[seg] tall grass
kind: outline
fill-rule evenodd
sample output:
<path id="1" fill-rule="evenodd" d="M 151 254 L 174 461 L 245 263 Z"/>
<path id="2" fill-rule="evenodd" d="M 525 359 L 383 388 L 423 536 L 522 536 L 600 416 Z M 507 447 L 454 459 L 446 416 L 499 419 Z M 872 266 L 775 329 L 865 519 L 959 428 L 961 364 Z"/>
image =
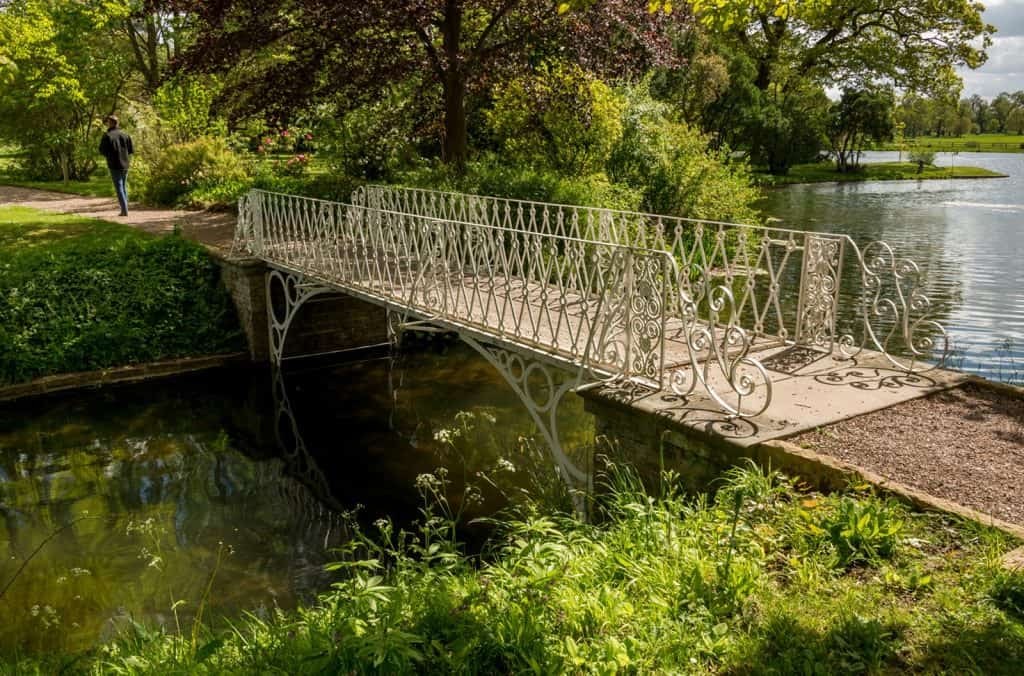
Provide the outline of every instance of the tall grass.
<path id="1" fill-rule="evenodd" d="M 264 618 L 249 616 L 234 622 L 230 631 L 200 634 L 136 630 L 79 661 L 74 668 L 99 673 L 873 673 L 909 670 L 931 673 L 1019 673 L 1024 661 L 1024 626 L 1020 616 L 1022 577 L 999 570 L 998 558 L 1013 543 L 999 533 L 934 514 L 918 514 L 857 487 L 834 497 L 804 492 L 784 477 L 749 466 L 728 472 L 713 496 L 686 497 L 679 489 L 678 477 L 667 475 L 661 495 L 647 494 L 632 470 L 612 463 L 599 483 L 591 524 L 528 504 L 497 523 L 491 546 L 480 556 L 466 556 L 456 536 L 457 513 L 448 502 L 446 474 L 422 475 L 416 484 L 424 502 L 418 527 L 403 531 L 384 519 L 337 552 L 337 581 L 314 605 Z M 52 660 L 21 662 L 29 670 L 55 664 Z"/>

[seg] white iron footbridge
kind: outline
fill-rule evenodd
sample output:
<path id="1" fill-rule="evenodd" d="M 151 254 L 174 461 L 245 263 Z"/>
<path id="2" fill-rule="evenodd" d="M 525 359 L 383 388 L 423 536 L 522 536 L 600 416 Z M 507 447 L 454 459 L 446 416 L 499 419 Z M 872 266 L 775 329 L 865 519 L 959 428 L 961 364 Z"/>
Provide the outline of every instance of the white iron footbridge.
<path id="1" fill-rule="evenodd" d="M 340 291 L 386 307 L 392 336 L 413 328 L 453 331 L 497 368 L 522 399 L 565 472 L 579 481 L 585 477 L 562 453 L 556 422 L 557 405 L 567 391 L 614 380 L 712 403 L 731 418 L 758 416 L 772 405 L 772 380 L 758 354 L 770 348 L 794 345 L 847 360 L 866 349 L 883 355 L 892 367 L 911 374 L 930 369 L 947 357 L 948 342 L 944 328 L 929 316 L 930 304 L 919 284 L 920 270 L 882 241 L 860 246 L 847 236 L 387 186 L 367 186 L 357 190 L 348 204 L 254 190 L 241 199 L 235 245 L 273 268 L 268 277 L 268 301 L 272 358 L 279 364 L 290 325 L 301 305 L 314 295 Z"/>

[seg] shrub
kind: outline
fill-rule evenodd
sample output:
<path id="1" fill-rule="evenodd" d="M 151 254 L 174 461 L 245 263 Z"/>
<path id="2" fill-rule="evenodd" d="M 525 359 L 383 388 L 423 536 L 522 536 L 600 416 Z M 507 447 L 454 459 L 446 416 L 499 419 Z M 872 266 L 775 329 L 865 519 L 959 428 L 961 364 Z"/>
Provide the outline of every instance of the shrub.
<path id="1" fill-rule="evenodd" d="M 216 136 L 224 136 L 227 130 L 225 122 L 212 114 L 213 102 L 220 88 L 219 80 L 205 75 L 202 82 L 197 78 L 171 80 L 160 86 L 153 98 L 153 106 L 158 116 L 160 131 L 173 142 L 182 143 L 200 138 L 205 135 Z"/>
<path id="2" fill-rule="evenodd" d="M 242 349 L 243 345 L 232 303 L 219 280 L 219 269 L 202 248 L 175 235 L 163 238 L 135 237 L 113 240 L 101 238 L 69 243 L 47 251 L 16 256 L 0 271 L 0 384 L 14 383 L 53 373 L 84 371 L 182 356 L 220 353 Z"/>
<path id="3" fill-rule="evenodd" d="M 407 109 L 408 95 L 401 87 L 396 87 L 385 100 L 355 108 L 336 120 L 328 120 L 322 123 L 320 133 L 322 144 L 331 171 L 371 181 L 390 181 L 402 167 L 408 166 L 414 153 L 410 142 L 413 116 Z"/>
<path id="4" fill-rule="evenodd" d="M 911 163 L 918 164 L 919 170 L 924 168 L 922 166 L 930 166 L 934 165 L 936 155 L 935 152 L 926 150 L 911 150 L 908 155 L 908 159 Z"/>
<path id="5" fill-rule="evenodd" d="M 545 64 L 532 76 L 516 79 L 496 87 L 494 105 L 487 118 L 491 130 L 508 158 L 519 164 L 551 168 L 568 175 L 585 176 L 603 171 L 613 148 L 622 136 L 622 121 L 623 101 L 604 82 L 574 65 Z"/>
<path id="6" fill-rule="evenodd" d="M 735 222 L 753 222 L 757 215 L 751 206 L 758 196 L 745 163 L 731 161 L 727 149 L 710 150 L 708 137 L 685 123 L 671 120 L 666 105 L 652 100 L 644 85 L 631 91 L 624 119 L 624 132 L 620 143 L 615 147 L 607 166 L 613 181 L 631 186 L 643 194 L 643 209 L 653 213 Z"/>
<path id="7" fill-rule="evenodd" d="M 230 150 L 224 138 L 203 137 L 194 141 L 169 146 L 159 151 L 151 163 L 139 173 L 142 179 L 136 177 L 136 182 L 141 184 L 141 195 L 144 201 L 154 204 L 171 206 L 179 203 L 186 194 L 196 189 L 210 191 L 220 184 L 237 184 L 246 178 L 246 171 L 242 159 Z"/>
<path id="8" fill-rule="evenodd" d="M 467 164 L 465 175 L 459 176 L 443 166 L 431 166 L 405 172 L 398 177 L 398 182 L 417 187 L 495 196 L 523 200 L 630 210 L 640 208 L 641 193 L 629 186 L 612 183 L 604 173 L 578 177 L 565 177 L 549 169 L 509 165 L 496 156 L 488 156 L 481 160 Z"/>

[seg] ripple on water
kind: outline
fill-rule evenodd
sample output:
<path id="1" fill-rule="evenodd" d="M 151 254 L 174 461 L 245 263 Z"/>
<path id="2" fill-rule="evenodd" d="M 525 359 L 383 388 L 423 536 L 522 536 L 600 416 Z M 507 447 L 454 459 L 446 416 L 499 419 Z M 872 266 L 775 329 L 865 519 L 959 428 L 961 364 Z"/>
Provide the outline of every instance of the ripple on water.
<path id="1" fill-rule="evenodd" d="M 955 157 L 938 153 L 935 163 L 977 166 L 1007 174 L 1010 178 L 798 185 L 772 190 L 761 204 L 764 214 L 781 220 L 780 226 L 848 234 L 859 243 L 882 239 L 897 247 L 900 253 L 918 262 L 927 274 L 927 291 L 939 320 L 946 324 L 959 353 L 958 364 L 966 370 L 1006 380 L 1024 379 L 1024 305 L 1024 206 L 1019 199 L 1024 193 L 1024 154 L 961 153 Z M 896 161 L 896 153 L 867 153 L 867 162 Z"/>

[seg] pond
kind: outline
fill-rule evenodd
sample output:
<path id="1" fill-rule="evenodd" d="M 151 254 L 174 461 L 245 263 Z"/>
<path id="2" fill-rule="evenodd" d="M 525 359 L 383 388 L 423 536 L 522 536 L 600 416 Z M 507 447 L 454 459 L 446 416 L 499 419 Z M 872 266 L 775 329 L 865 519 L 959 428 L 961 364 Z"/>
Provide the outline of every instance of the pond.
<path id="1" fill-rule="evenodd" d="M 482 488 L 482 503 L 466 503 L 464 521 L 495 512 L 520 492 L 565 497 L 545 449 L 520 445 L 520 438 L 535 434 L 531 419 L 505 383 L 485 361 L 463 346 L 417 350 L 394 359 L 385 357 L 291 369 L 284 377 L 285 407 L 270 372 L 239 370 L 39 400 L 0 407 L 0 589 L 31 559 L 0 599 L 0 653 L 79 649 L 113 636 L 131 620 L 186 633 L 213 576 L 204 617 L 208 619 L 296 606 L 330 585 L 324 568 L 351 528 L 343 513 L 358 508 L 357 522 L 366 528 L 385 515 L 406 526 L 417 518 L 422 501 L 414 485 L 418 475 L 448 467 L 452 508 L 458 510 L 466 479 Z M 580 399 L 573 397 L 562 406 L 563 439 L 569 448 L 589 448 L 594 431 Z M 487 528 L 468 525 L 461 534 L 470 549 L 479 548 Z"/>
<path id="2" fill-rule="evenodd" d="M 950 334 L 957 352 L 952 365 L 990 378 L 1007 381 L 1024 381 L 1024 176 L 1024 154 L 964 153 L 937 155 L 936 165 L 975 165 L 1008 174 L 1009 178 L 813 184 L 788 186 L 771 191 L 761 205 L 764 215 L 780 219 L 782 227 L 849 234 L 860 244 L 879 239 L 887 241 L 902 254 L 919 263 L 927 275 L 928 294 Z M 868 152 L 867 162 L 895 161 L 898 153 Z"/>

